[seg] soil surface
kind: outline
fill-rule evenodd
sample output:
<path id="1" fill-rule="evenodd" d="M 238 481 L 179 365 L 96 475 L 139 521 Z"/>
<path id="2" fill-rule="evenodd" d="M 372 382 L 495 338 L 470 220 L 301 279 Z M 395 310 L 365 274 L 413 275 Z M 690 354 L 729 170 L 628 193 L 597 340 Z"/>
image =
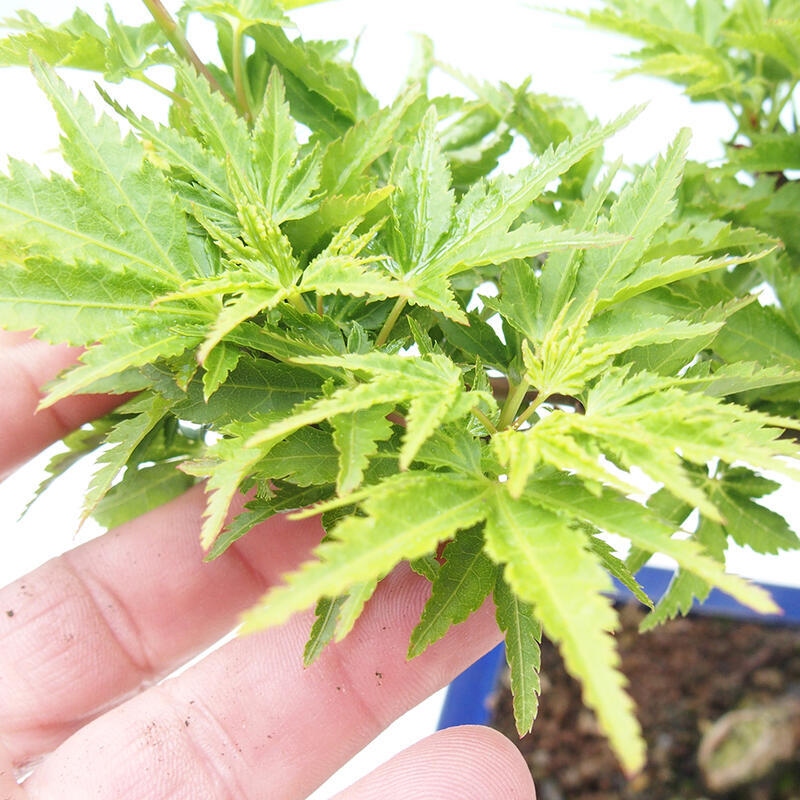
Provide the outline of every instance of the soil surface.
<path id="1" fill-rule="evenodd" d="M 617 634 L 624 672 L 628 678 L 648 746 L 648 763 L 643 773 L 629 782 L 622 774 L 591 713 L 582 704 L 577 683 L 565 673 L 555 648 L 547 640 L 542 643 L 541 694 L 539 714 L 532 733 L 520 740 L 515 731 L 508 689 L 500 689 L 494 701 L 494 718 L 491 724 L 517 743 L 529 763 L 537 786 L 538 800 L 698 800 L 709 798 L 728 800 L 800 800 L 800 747 L 795 748 L 794 755 L 763 777 L 756 777 L 731 789 L 712 792 L 705 783 L 697 759 L 702 738 L 718 720 L 736 709 L 786 709 L 800 699 L 800 629 L 698 616 L 675 620 L 643 635 L 636 631 L 643 612 L 632 604 L 621 608 L 622 628 Z"/>

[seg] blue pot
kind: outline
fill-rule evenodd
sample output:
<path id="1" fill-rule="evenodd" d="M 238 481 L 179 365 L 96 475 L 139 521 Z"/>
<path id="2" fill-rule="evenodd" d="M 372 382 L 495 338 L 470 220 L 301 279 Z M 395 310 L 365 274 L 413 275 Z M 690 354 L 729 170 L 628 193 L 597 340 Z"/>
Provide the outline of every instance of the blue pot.
<path id="1" fill-rule="evenodd" d="M 491 715 L 490 702 L 505 664 L 504 649 L 502 643 L 480 659 L 451 683 L 446 694 L 439 721 L 439 729 L 466 724 L 487 724 Z M 787 624 L 800 624 L 800 588 L 766 584 L 762 584 L 772 595 L 776 603 L 785 612 L 781 615 L 761 615 L 742 605 L 729 596 L 717 590 L 712 590 L 707 600 L 695 607 L 696 613 Z M 646 567 L 637 572 L 636 578 L 650 597 L 660 597 L 666 590 L 672 575 L 670 571 L 658 568 Z M 616 596 L 622 601 L 629 599 L 632 595 L 618 583 Z"/>

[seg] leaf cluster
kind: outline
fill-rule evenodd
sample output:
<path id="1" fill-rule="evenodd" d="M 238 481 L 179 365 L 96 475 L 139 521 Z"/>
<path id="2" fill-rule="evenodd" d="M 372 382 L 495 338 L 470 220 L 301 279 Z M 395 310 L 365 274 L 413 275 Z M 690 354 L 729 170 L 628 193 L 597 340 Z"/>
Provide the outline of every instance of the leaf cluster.
<path id="1" fill-rule="evenodd" d="M 428 77 L 439 65 L 425 40 L 405 88 L 385 107 L 372 96 L 339 43 L 306 41 L 292 31 L 286 12 L 301 3 L 191 1 L 173 21 L 153 2 L 153 23 L 125 29 L 109 14 L 104 28 L 81 13 L 53 29 L 23 11 L 0 44 L 0 63 L 28 62 L 59 117 L 68 178 L 13 160 L 0 178 L 0 306 L 3 326 L 86 347 L 80 363 L 51 384 L 43 405 L 83 392 L 135 393 L 131 401 L 66 440 L 48 481 L 99 448 L 99 468 L 86 498 L 86 512 L 114 526 L 204 480 L 208 499 L 201 541 L 212 559 L 274 514 L 320 515 L 328 535 L 309 561 L 245 615 L 244 629 L 255 630 L 317 605 L 305 658 L 347 635 L 380 580 L 403 561 L 431 583 L 431 595 L 410 641 L 410 657 L 420 653 L 491 598 L 506 639 L 519 730 L 529 730 L 537 710 L 538 643 L 543 632 L 556 642 L 627 771 L 641 767 L 645 750 L 613 642 L 618 620 L 609 595 L 617 578 L 653 609 L 648 625 L 682 612 L 715 586 L 762 612 L 777 610 L 766 592 L 724 571 L 728 540 L 770 553 L 800 545 L 785 521 L 758 501 L 777 487 L 762 471 L 797 477 L 795 444 L 784 432 L 797 426 L 796 387 L 800 379 L 800 311 L 794 246 L 779 227 L 797 207 L 775 174 L 792 168 L 793 134 L 777 129 L 751 131 L 747 154 L 711 176 L 686 161 L 688 130 L 649 165 L 607 164 L 602 145 L 637 113 L 603 124 L 525 84 L 490 86 L 464 78 L 464 96 L 430 96 Z M 721 97 L 736 105 L 756 85 L 739 64 L 748 46 L 757 54 L 773 45 L 729 22 L 761 4 L 698 2 L 689 18 L 676 0 L 666 5 L 611 2 L 599 21 L 648 40 L 647 59 L 700 40 L 732 69 Z M 109 81 L 140 79 L 172 100 L 166 125 L 115 100 Z M 680 569 L 666 597 L 650 600 L 636 583 L 635 572 L 653 552 L 673 557 Z M 185 32 L 197 13 L 217 26 L 219 59 L 200 65 Z M 72 91 L 53 67 L 96 71 L 105 112 Z M 738 175 L 749 163 L 756 177 L 755 199 L 743 207 Z M 781 304 L 761 307 L 751 290 L 769 279 Z M 527 148 L 528 163 L 514 173 L 502 157 L 516 146 Z M 780 57 L 761 69 L 783 87 L 789 68 Z M 226 524 L 229 503 L 241 491 L 249 494 L 245 511 Z M 149 66 L 170 65 L 171 85 L 155 84 Z M 631 543 L 627 560 L 611 550 L 607 533 Z M 658 487 L 641 500 L 641 474 Z"/>
<path id="2" fill-rule="evenodd" d="M 635 65 L 621 74 L 635 72 L 663 78 L 681 86 L 693 102 L 712 102 L 729 111 L 733 132 L 724 139 L 724 158 L 711 164 L 688 163 L 679 193 L 681 215 L 754 228 L 779 241 L 781 246 L 763 258 L 738 267 L 715 289 L 721 302 L 745 291 L 760 293 L 761 303 L 749 305 L 732 314 L 714 345 L 712 362 L 696 367 L 704 372 L 713 371 L 715 364 L 755 359 L 767 367 L 796 372 L 800 350 L 800 283 L 800 240 L 795 222 L 800 199 L 797 171 L 800 166 L 800 134 L 797 122 L 797 94 L 800 81 L 800 9 L 795 2 L 701 0 L 695 3 L 679 0 L 664 3 L 609 0 L 604 8 L 580 15 L 592 24 L 640 40 L 642 47 L 628 55 Z M 774 413 L 797 415 L 797 386 L 795 382 L 768 394 L 743 392 L 736 399 Z"/>

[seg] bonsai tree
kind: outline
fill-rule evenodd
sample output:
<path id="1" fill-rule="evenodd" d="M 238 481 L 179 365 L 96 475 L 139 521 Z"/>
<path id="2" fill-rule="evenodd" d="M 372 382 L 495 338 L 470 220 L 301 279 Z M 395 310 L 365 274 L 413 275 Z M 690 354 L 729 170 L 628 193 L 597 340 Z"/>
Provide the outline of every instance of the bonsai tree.
<path id="1" fill-rule="evenodd" d="M 784 168 L 796 164 L 796 136 L 781 115 L 799 77 L 797 11 L 778 4 L 673 3 L 676 31 L 649 4 L 617 3 L 590 19 L 646 37 L 645 68 L 679 75 L 699 97 L 723 97 L 744 124 L 726 165 L 715 170 L 686 162 L 687 129 L 648 166 L 605 163 L 602 146 L 638 112 L 604 123 L 531 87 L 465 80 L 463 95 L 430 96 L 428 78 L 438 65 L 432 43 L 423 40 L 404 89 L 385 107 L 372 96 L 337 42 L 305 41 L 292 27 L 286 13 L 307 2 L 188 1 L 174 18 L 158 0 L 143 0 L 153 20 L 137 28 L 121 24 L 109 10 L 102 26 L 81 11 L 54 28 L 21 10 L 0 45 L 2 64 L 29 64 L 58 117 L 69 178 L 12 160 L 0 181 L 0 298 L 2 326 L 85 347 L 81 362 L 49 386 L 44 407 L 74 393 L 107 392 L 126 395 L 118 409 L 69 437 L 50 465 L 51 479 L 99 448 L 99 466 L 86 496 L 85 513 L 112 527 L 204 481 L 208 500 L 201 541 L 211 560 L 272 514 L 321 515 L 327 536 L 310 560 L 243 616 L 243 633 L 278 624 L 313 604 L 317 612 L 305 654 L 310 664 L 326 643 L 346 637 L 379 581 L 402 561 L 431 582 L 431 594 L 408 648 L 416 656 L 491 597 L 506 641 L 518 730 L 529 731 L 537 711 L 538 645 L 542 632 L 555 641 L 627 773 L 641 768 L 645 749 L 615 650 L 612 577 L 652 609 L 647 625 L 681 613 L 715 586 L 762 613 L 779 611 L 765 590 L 725 571 L 724 554 L 729 539 L 769 554 L 799 546 L 786 521 L 757 502 L 778 486 L 764 471 L 797 478 L 798 305 L 794 187 Z M 158 124 L 114 99 L 113 83 L 137 79 L 169 99 L 168 125 Z M 679 568 L 665 597 L 650 599 L 636 582 L 636 572 L 653 552 L 671 556 Z M 217 27 L 218 58 L 206 64 L 187 38 L 187 24 L 198 14 Z M 105 114 L 64 84 L 59 68 L 94 71 Z M 530 155 L 526 166 L 509 173 L 501 157 L 520 142 Z M 226 526 L 228 504 L 240 491 L 249 494 L 246 510 Z M 730 69 L 724 76 L 679 61 L 703 56 Z M 753 289 L 770 285 L 780 304 L 760 305 Z M 632 547 L 623 560 L 604 535 L 622 536 Z"/>

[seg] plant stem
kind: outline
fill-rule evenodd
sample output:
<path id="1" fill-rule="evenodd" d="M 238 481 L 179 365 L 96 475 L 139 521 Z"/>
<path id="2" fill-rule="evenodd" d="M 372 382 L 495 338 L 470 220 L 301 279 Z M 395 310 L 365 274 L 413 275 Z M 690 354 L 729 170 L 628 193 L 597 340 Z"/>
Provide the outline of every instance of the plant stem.
<path id="1" fill-rule="evenodd" d="M 777 90 L 772 98 L 771 109 L 768 120 L 767 132 L 775 132 L 780 121 L 780 116 L 788 102 L 791 100 L 799 82 L 794 82 L 787 92 L 782 100 L 778 100 L 778 94 Z"/>
<path id="2" fill-rule="evenodd" d="M 498 429 L 502 430 L 510 426 L 513 422 L 518 409 L 530 387 L 525 380 L 516 385 L 509 383 L 509 391 L 502 408 L 500 417 L 498 423 Z"/>
<path id="3" fill-rule="evenodd" d="M 182 31 L 160 0 L 143 0 L 144 4 L 177 53 L 195 68 L 209 83 L 212 89 L 227 97 L 227 95 L 187 40 Z"/>
<path id="4" fill-rule="evenodd" d="M 472 415 L 485 427 L 489 434 L 493 435 L 497 433 L 497 429 L 488 417 L 477 406 L 471 410 Z"/>
<path id="5" fill-rule="evenodd" d="M 308 313 L 309 309 L 298 291 L 287 295 L 286 299 L 294 308 L 302 313 Z"/>
<path id="6" fill-rule="evenodd" d="M 375 342 L 375 347 L 381 347 L 387 340 L 393 328 L 400 316 L 407 302 L 407 298 L 399 297 L 383 326 Z"/>
<path id="7" fill-rule="evenodd" d="M 176 104 L 188 104 L 186 99 L 175 92 L 163 86 L 150 78 L 142 72 L 139 72 L 132 76 L 157 92 L 168 98 Z"/>
<path id="8" fill-rule="evenodd" d="M 520 416 L 514 421 L 513 425 L 514 429 L 517 429 L 528 420 L 549 395 L 546 393 L 540 391 Z"/>
<path id="9" fill-rule="evenodd" d="M 252 121 L 252 114 L 246 75 L 245 64 L 244 37 L 242 31 L 238 26 L 234 34 L 233 53 L 233 76 L 237 103 L 240 113 L 248 123 Z"/>

